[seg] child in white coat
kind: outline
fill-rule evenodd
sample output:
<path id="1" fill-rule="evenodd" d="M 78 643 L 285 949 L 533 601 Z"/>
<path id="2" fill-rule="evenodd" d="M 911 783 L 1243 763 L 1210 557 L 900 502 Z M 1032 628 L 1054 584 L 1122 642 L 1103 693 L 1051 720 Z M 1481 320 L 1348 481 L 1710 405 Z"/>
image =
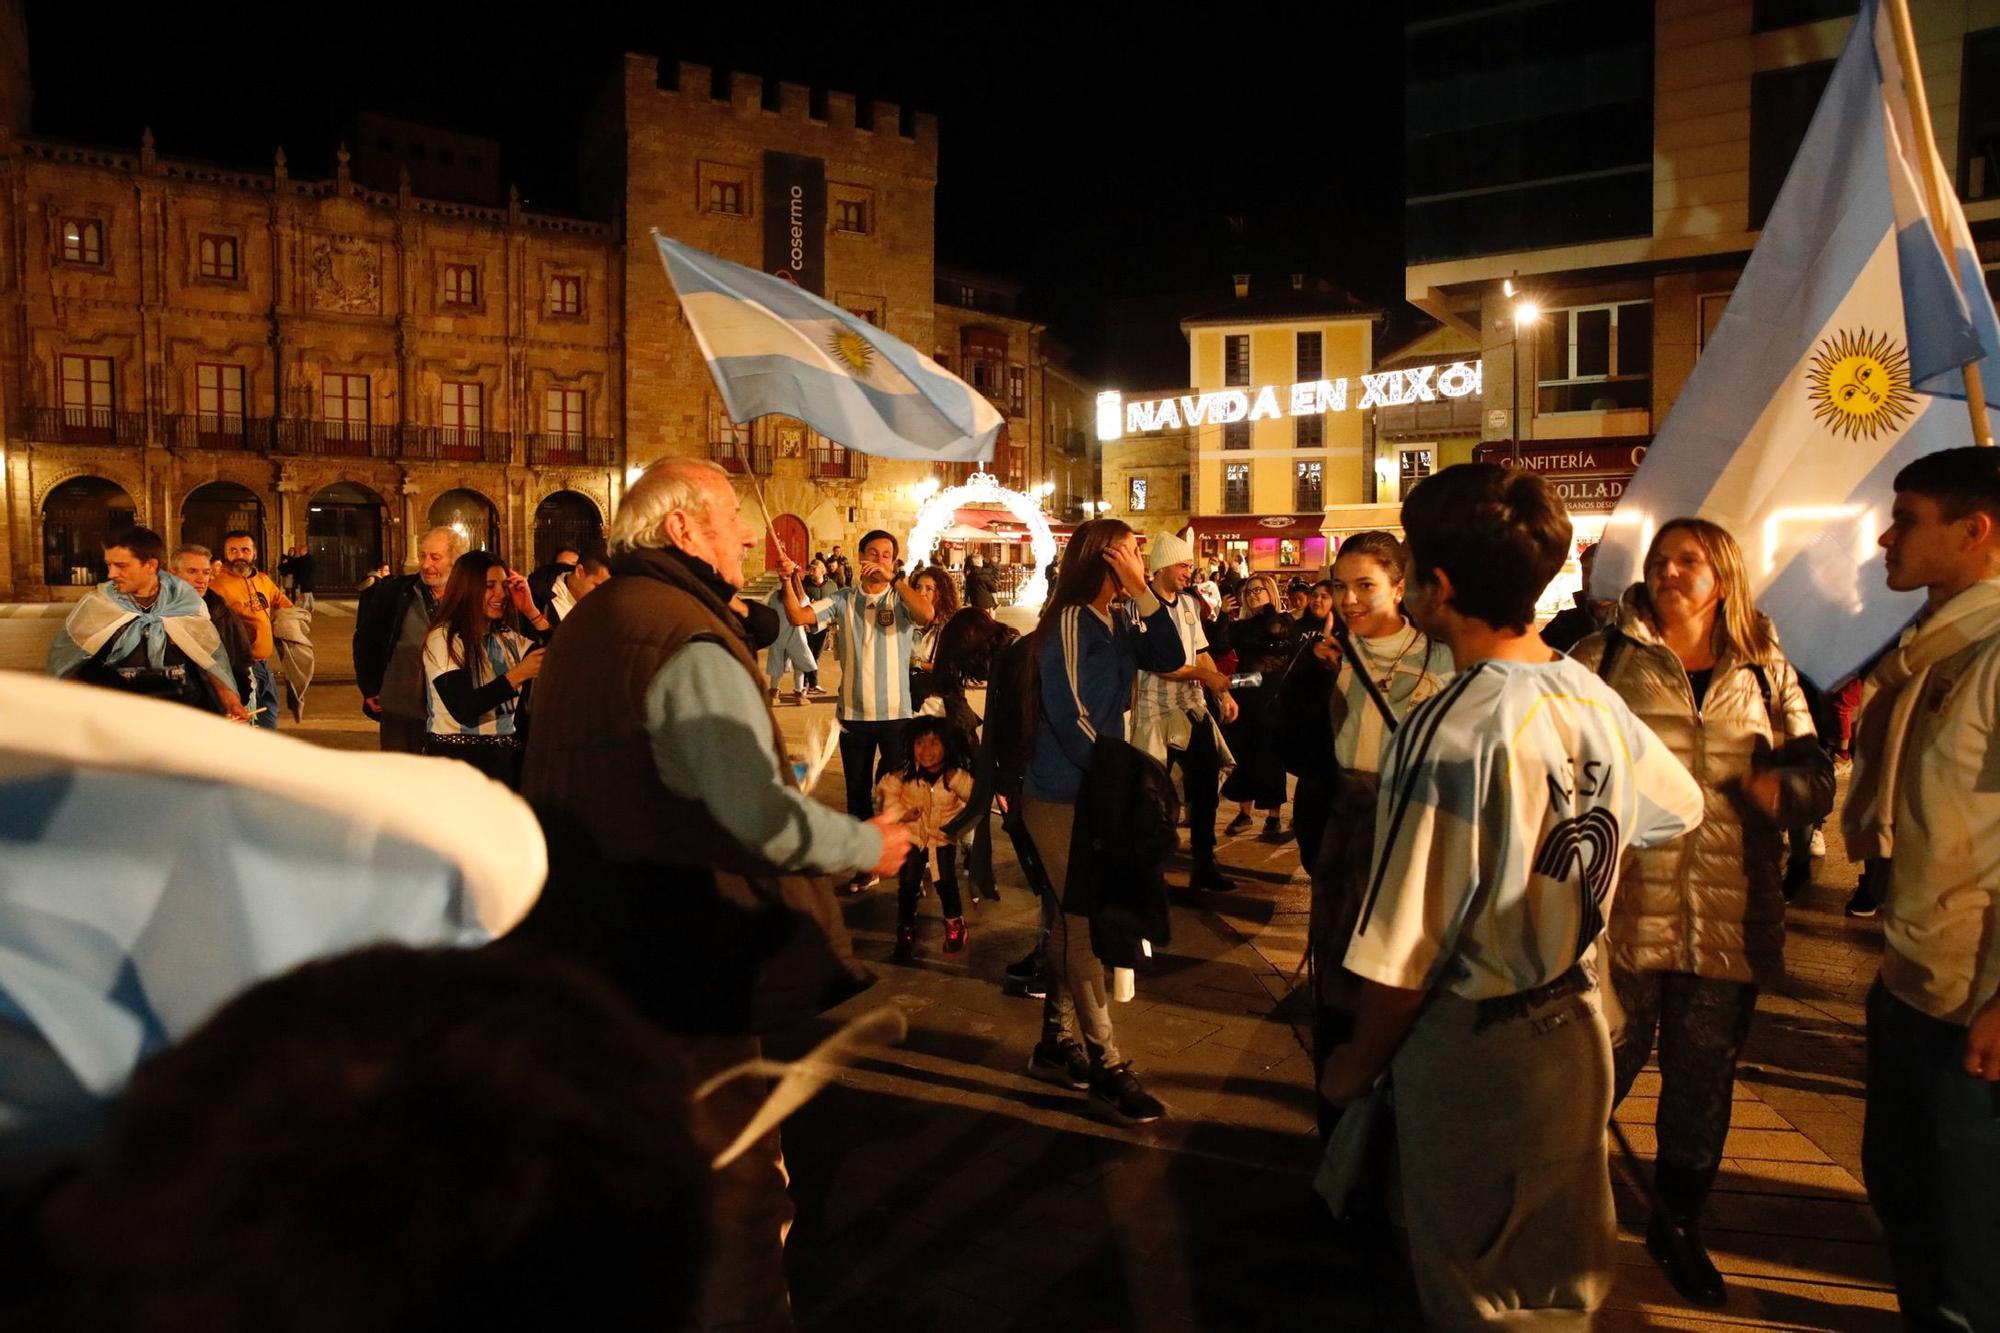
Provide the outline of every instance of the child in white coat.
<path id="1" fill-rule="evenodd" d="M 903 963 L 914 957 L 916 908 L 926 864 L 935 866 L 933 876 L 946 926 L 945 951 L 952 954 L 964 949 L 966 930 L 956 872 L 956 842 L 944 829 L 965 810 L 975 785 L 955 729 L 942 718 L 921 716 L 912 720 L 905 731 L 905 764 L 883 776 L 874 788 L 875 809 L 911 826 L 911 850 L 899 876 L 899 921 L 894 959 Z"/>

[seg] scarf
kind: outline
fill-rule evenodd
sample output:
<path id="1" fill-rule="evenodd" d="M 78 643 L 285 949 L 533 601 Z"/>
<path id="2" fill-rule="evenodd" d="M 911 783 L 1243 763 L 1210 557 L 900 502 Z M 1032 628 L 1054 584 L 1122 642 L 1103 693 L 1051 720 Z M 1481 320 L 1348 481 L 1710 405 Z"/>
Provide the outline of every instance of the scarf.
<path id="1" fill-rule="evenodd" d="M 1908 737 L 1931 670 L 1936 664 L 2000 632 L 2000 578 L 1973 584 L 1915 627 L 1877 665 L 1865 684 L 1861 711 L 1855 725 L 1854 767 L 1842 824 L 1850 861 L 1889 856 L 1893 853 L 1895 799 Z"/>
<path id="2" fill-rule="evenodd" d="M 168 641 L 235 693 L 218 631 L 210 620 L 205 602 L 185 581 L 162 569 L 159 574 L 160 590 L 151 608 L 142 608 L 112 582 L 103 583 L 77 604 L 65 623 L 64 630 L 49 647 L 47 673 L 62 678 L 103 649 L 108 661 L 120 661 L 143 646 L 148 666 L 163 667 Z"/>

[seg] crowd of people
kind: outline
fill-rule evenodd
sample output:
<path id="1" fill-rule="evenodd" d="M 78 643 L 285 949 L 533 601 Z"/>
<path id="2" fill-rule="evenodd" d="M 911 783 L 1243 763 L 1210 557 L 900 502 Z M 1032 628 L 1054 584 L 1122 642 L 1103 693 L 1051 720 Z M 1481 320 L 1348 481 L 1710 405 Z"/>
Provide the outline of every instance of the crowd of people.
<path id="1" fill-rule="evenodd" d="M 2000 686 L 2000 456 L 1961 448 L 1925 457 L 1898 474 L 1885 556 L 1890 587 L 1927 594 L 1925 612 L 1875 666 L 1850 739 L 1815 724 L 1816 689 L 1787 660 L 1730 532 L 1690 516 L 1652 533 L 1640 580 L 1613 602 L 1588 596 L 1538 630 L 1536 602 L 1572 553 L 1572 528 L 1553 490 L 1530 472 L 1462 464 L 1425 479 L 1403 503 L 1403 532 L 1349 536 L 1317 583 L 1200 559 L 1183 539 L 1097 518 L 1073 533 L 1031 633 L 999 624 L 979 571 L 915 566 L 885 530 L 782 568 L 769 598 L 745 601 L 745 553 L 763 540 L 719 466 L 689 459 L 658 463 L 630 488 L 601 549 L 569 550 L 525 577 L 444 527 L 423 535 L 415 574 L 377 576 L 356 610 L 355 675 L 383 748 L 459 759 L 516 788 L 542 819 L 551 859 L 543 898 L 496 954 L 583 970 L 601 1000 L 636 1012 L 677 1079 L 716 1087 L 687 1114 L 690 1149 L 725 1161 L 685 1205 L 702 1213 L 690 1321 L 700 1327 L 785 1327 L 786 1174 L 778 1129 L 730 1147 L 757 1109 L 762 1038 L 860 994 L 873 978 L 848 939 L 836 890 L 896 884 L 895 963 L 917 956 L 921 897 L 935 893 L 948 955 L 968 949 L 964 893 L 992 893 L 994 815 L 1041 905 L 1039 945 L 1004 975 L 1043 1004 L 1028 1069 L 1131 1125 L 1171 1114 L 1117 1041 L 1112 1006 L 1181 902 L 1234 892 L 1221 839 L 1293 840 L 1311 884 L 1313 1059 L 1328 1169 L 1353 1217 L 1383 1208 L 1389 1168 L 1426 1317 L 1438 1327 L 1586 1324 L 1610 1289 L 1616 1247 L 1605 1130 L 1649 1058 L 1661 1070 L 1646 1246 L 1690 1303 L 1718 1307 L 1727 1289 L 1701 1238 L 1703 1204 L 1722 1167 L 1734 1076 L 1760 992 L 1783 974 L 1787 869 L 1834 810 L 1836 755 L 1854 754 L 1844 825 L 1850 855 L 1876 864 L 1887 948 L 1868 1010 L 1866 1173 L 1907 1319 L 1923 1327 L 2000 1327 L 2000 1102 L 2000 807 L 1988 752 Z M 290 601 L 235 532 L 221 558 L 134 529 L 106 544 L 110 581 L 79 604 L 49 653 L 51 671 L 262 722 L 270 701 L 270 614 Z M 802 792 L 776 710 L 787 671 L 804 703 L 834 658 L 844 809 Z M 1183 888 L 1165 879 L 1183 809 L 1190 865 Z M 566 981 L 544 981 L 562 1004 L 599 1004 Z"/>

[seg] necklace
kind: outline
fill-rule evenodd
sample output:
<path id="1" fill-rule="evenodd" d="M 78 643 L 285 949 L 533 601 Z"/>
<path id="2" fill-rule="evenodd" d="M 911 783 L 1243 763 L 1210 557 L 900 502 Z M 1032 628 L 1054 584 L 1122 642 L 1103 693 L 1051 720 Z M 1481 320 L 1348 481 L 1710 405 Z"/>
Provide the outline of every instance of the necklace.
<path id="1" fill-rule="evenodd" d="M 1407 636 L 1401 648 L 1390 662 L 1386 669 L 1382 665 L 1381 656 L 1370 646 L 1373 641 L 1364 637 L 1358 640 L 1373 669 L 1381 674 L 1374 679 L 1378 689 L 1387 693 L 1397 669 L 1418 641 L 1419 636 L 1414 626 L 1406 623 L 1405 630 Z"/>

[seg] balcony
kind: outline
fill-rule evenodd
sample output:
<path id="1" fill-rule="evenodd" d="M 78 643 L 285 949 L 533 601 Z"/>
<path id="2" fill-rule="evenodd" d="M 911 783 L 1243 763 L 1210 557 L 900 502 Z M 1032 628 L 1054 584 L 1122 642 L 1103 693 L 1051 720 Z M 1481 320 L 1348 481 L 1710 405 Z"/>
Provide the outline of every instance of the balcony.
<path id="1" fill-rule="evenodd" d="M 146 436 L 146 414 L 96 408 L 27 407 L 16 410 L 11 434 L 18 438 L 46 443 L 126 446 L 144 444 Z"/>
<path id="2" fill-rule="evenodd" d="M 531 434 L 526 437 L 526 460 L 529 466 L 573 465 L 613 467 L 618 460 L 617 441 L 608 438 L 561 434 Z"/>
<path id="3" fill-rule="evenodd" d="M 169 414 L 163 418 L 164 435 L 169 446 L 176 449 L 192 449 L 269 452 L 274 443 L 274 424 L 271 419 L 233 415 L 200 413 L 196 414 Z"/>
<path id="4" fill-rule="evenodd" d="M 711 440 L 709 447 L 709 457 L 731 475 L 753 474 L 766 477 L 771 474 L 773 453 L 770 447 L 732 440 Z"/>
<path id="5" fill-rule="evenodd" d="M 809 456 L 809 476 L 818 479 L 840 479 L 861 480 L 867 476 L 866 455 L 835 445 L 814 447 Z"/>
<path id="6" fill-rule="evenodd" d="M 281 417 L 275 421 L 275 452 L 320 457 L 361 457 L 390 458 L 396 456 L 399 427 L 358 422 L 334 421 Z"/>
<path id="7" fill-rule="evenodd" d="M 513 438 L 511 432 L 479 428 L 407 425 L 402 428 L 401 457 L 417 461 L 508 463 L 512 460 Z"/>

